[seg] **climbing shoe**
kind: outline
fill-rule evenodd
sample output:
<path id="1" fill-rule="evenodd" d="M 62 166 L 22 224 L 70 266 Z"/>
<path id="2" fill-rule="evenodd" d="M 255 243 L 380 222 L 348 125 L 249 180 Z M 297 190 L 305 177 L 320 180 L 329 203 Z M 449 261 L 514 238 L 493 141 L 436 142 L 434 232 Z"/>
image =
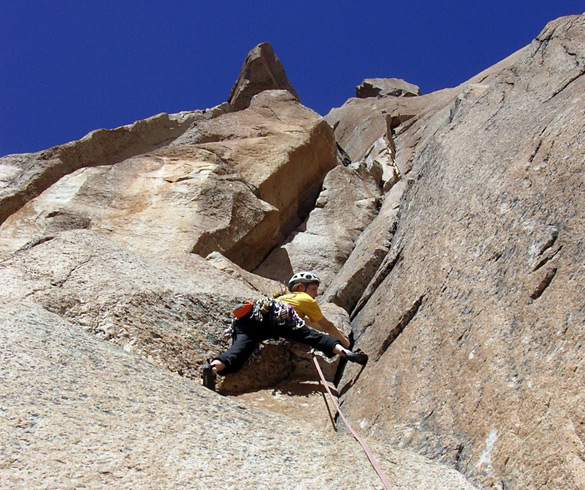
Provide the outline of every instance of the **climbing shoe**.
<path id="1" fill-rule="evenodd" d="M 213 369 L 211 364 L 209 360 L 207 360 L 203 367 L 201 375 L 202 381 L 203 386 L 215 392 L 215 374 L 213 373 Z"/>
<path id="2" fill-rule="evenodd" d="M 345 354 L 345 358 L 349 361 L 357 363 L 363 366 L 367 363 L 368 359 L 368 355 L 366 354 L 360 350 L 353 352 L 350 351 Z"/>

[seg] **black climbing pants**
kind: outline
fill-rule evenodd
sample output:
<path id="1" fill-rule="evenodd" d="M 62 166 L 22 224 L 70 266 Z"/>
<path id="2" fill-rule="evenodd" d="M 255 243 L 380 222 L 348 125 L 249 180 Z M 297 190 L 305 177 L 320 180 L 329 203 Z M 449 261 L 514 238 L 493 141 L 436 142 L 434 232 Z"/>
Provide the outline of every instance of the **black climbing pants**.
<path id="1" fill-rule="evenodd" d="M 271 322 L 266 318 L 262 321 L 258 321 L 245 317 L 234 322 L 232 338 L 232 346 L 226 351 L 214 358 L 225 364 L 227 368 L 217 373 L 223 375 L 238 372 L 253 353 L 261 341 L 269 339 L 286 338 L 310 346 L 322 352 L 328 357 L 334 357 L 333 348 L 341 342 L 333 337 L 305 326 L 298 328 L 293 328 Z"/>

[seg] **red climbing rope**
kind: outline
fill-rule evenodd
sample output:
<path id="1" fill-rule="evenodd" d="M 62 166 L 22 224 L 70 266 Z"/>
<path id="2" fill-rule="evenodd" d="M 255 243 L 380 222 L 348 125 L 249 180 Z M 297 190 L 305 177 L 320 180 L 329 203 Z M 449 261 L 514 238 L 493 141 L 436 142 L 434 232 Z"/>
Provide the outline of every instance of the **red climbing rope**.
<path id="1" fill-rule="evenodd" d="M 377 461 L 366 444 L 354 430 L 349 423 L 341 411 L 339 406 L 328 386 L 321 368 L 313 352 L 312 354 L 312 358 L 315 365 L 321 381 L 321 383 L 324 387 L 329 395 L 341 418 L 354 437 L 362 447 L 374 469 L 382 481 L 387 490 L 391 490 L 392 488 L 387 478 L 380 467 Z"/>

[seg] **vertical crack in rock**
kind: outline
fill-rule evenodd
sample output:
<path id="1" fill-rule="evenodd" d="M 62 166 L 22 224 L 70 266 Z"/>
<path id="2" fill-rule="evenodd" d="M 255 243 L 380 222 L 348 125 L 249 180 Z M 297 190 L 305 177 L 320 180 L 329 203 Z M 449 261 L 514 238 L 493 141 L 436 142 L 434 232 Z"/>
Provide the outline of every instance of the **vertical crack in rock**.
<path id="1" fill-rule="evenodd" d="M 399 261 L 401 258 L 401 253 L 402 249 L 398 249 L 389 259 L 387 255 L 380 267 L 367 287 L 366 290 L 358 302 L 353 311 L 350 318 L 353 320 L 369 300 L 372 295 L 383 281 L 390 273 Z"/>
<path id="2" fill-rule="evenodd" d="M 549 127 L 545 126 L 540 133 L 538 137 L 538 141 L 536 146 L 529 158 L 529 162 L 531 165 L 539 152 L 543 144 L 544 136 L 544 135 L 548 128 Z"/>
<path id="3" fill-rule="evenodd" d="M 405 311 L 396 324 L 391 330 L 379 350 L 375 361 L 379 360 L 386 351 L 412 320 L 420 309 L 425 295 L 421 295 L 411 306 L 407 311 Z"/>

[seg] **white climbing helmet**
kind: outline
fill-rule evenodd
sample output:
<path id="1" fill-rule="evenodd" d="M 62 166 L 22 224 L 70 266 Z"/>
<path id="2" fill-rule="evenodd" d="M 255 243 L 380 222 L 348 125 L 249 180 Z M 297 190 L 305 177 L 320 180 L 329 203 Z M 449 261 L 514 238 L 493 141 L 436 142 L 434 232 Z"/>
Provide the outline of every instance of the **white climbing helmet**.
<path id="1" fill-rule="evenodd" d="M 303 271 L 295 274 L 291 277 L 288 283 L 288 289 L 291 290 L 296 284 L 301 283 L 313 283 L 315 282 L 320 283 L 319 278 L 314 274 L 310 272 Z"/>

